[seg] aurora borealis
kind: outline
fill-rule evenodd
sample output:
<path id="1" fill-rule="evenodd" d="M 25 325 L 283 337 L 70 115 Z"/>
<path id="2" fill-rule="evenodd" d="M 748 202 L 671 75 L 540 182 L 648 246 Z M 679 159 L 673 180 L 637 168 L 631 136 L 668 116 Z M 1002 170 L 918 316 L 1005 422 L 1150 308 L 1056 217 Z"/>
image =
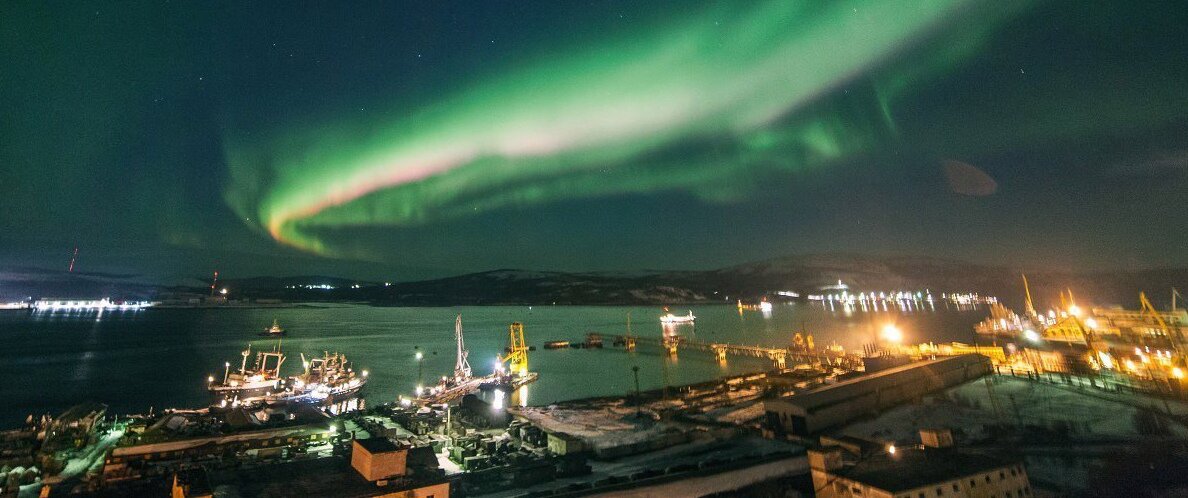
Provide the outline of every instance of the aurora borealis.
<path id="1" fill-rule="evenodd" d="M 415 224 L 510 205 L 534 205 L 574 198 L 685 188 L 708 200 L 725 195 L 717 189 L 732 176 L 750 174 L 753 168 L 773 167 L 793 170 L 838 158 L 863 146 L 866 131 L 844 122 L 832 127 L 825 116 L 797 116 L 803 123 L 778 122 L 856 76 L 870 71 L 941 23 L 961 23 L 970 5 L 961 1 L 901 3 L 833 2 L 820 6 L 777 0 L 742 6 L 720 6 L 643 32 L 629 44 L 614 40 L 535 63 L 474 85 L 459 95 L 447 95 L 423 111 L 379 121 L 361 138 L 320 129 L 311 136 L 299 136 L 302 146 L 293 155 L 290 136 L 281 144 L 263 144 L 264 152 L 229 151 L 233 187 L 228 195 L 244 217 L 253 217 L 272 237 L 303 249 L 334 255 L 333 244 L 310 233 L 318 226 Z M 725 157 L 691 157 L 675 169 L 647 156 L 698 135 L 722 139 L 731 149 Z M 237 174 L 250 183 L 263 176 L 275 179 L 261 200 L 239 202 Z M 609 168 L 631 171 L 610 178 L 599 174 Z"/>
<path id="2" fill-rule="evenodd" d="M 230 266 L 242 272 L 376 272 L 413 277 L 501 267 L 578 270 L 716 266 L 795 252 L 925 253 L 992 262 L 1022 259 L 1039 263 L 1149 265 L 1188 264 L 1183 256 L 1135 238 L 1152 231 L 1173 232 L 1188 219 L 1183 209 L 1188 128 L 1188 45 L 1175 28 L 1187 15 L 1118 1 L 1087 5 L 959 0 L 822 2 L 769 0 L 702 2 L 595 2 L 579 5 L 509 2 L 356 6 L 142 6 L 121 11 L 20 2 L 4 6 L 0 53 L 15 71 L 0 77 L 5 107 L 2 166 L 9 232 L 0 242 L 6 263 L 80 244 L 115 269 L 157 264 L 189 269 Z"/>

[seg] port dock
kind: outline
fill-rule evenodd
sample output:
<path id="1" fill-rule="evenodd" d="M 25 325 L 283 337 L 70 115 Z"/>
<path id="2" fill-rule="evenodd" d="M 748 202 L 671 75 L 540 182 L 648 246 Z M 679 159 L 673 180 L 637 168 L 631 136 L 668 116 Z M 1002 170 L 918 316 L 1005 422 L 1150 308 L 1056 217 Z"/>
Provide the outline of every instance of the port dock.
<path id="1" fill-rule="evenodd" d="M 858 360 L 843 354 L 797 350 L 793 348 L 776 348 L 759 346 L 697 341 L 681 336 L 645 337 L 626 335 L 614 335 L 612 344 L 624 346 L 628 350 L 633 350 L 639 343 L 662 348 L 670 354 L 676 354 L 681 349 L 689 349 L 713 353 L 719 361 L 725 362 L 728 356 L 738 356 L 766 358 L 772 361 L 775 368 L 780 369 L 789 368 L 789 365 L 834 366 L 853 366 Z M 587 343 L 601 336 L 597 334 L 588 334 Z"/>

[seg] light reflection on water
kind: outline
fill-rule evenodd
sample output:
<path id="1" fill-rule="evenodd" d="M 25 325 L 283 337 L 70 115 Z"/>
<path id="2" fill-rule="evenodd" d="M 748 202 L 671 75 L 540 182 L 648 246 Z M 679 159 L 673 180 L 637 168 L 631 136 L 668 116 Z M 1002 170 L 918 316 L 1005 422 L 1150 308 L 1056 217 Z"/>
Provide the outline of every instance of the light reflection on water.
<path id="1" fill-rule="evenodd" d="M 649 390 L 669 384 L 681 384 L 769 368 L 767 359 L 730 357 L 723 365 L 709 352 L 681 351 L 672 359 L 657 346 L 641 343 L 633 353 L 613 346 L 611 336 L 625 333 L 627 312 L 631 311 L 633 335 L 658 338 L 670 333 L 705 342 L 720 342 L 775 347 L 787 346 L 796 332 L 812 334 L 819 349 L 835 342 L 852 351 L 871 341 L 886 322 L 894 320 L 909 342 L 972 341 L 972 325 L 987 315 L 983 309 L 954 310 L 938 304 L 935 313 L 926 309 L 880 312 L 847 311 L 802 304 L 776 304 L 770 314 L 754 311 L 739 312 L 735 305 L 684 305 L 698 317 L 695 324 L 660 326 L 661 307 L 560 306 L 421 308 L 347 307 L 262 309 L 158 309 L 132 313 L 78 314 L 58 315 L 0 311 L 0 376 L 10 388 L 0 409 L 0 427 L 18 425 L 28 413 L 58 412 L 85 399 L 107 403 L 115 413 L 138 412 L 152 407 L 197 407 L 206 402 L 206 377 L 221 372 L 224 361 L 239 359 L 239 352 L 250 342 L 255 350 L 272 342 L 256 334 L 276 319 L 289 331 L 282 344 L 291 357 L 319 355 L 324 351 L 345 353 L 357 369 L 371 371 L 365 394 L 370 405 L 391 401 L 399 394 L 411 394 L 417 382 L 416 347 L 425 352 L 424 378 L 433 379 L 453 372 L 453 328 L 455 314 L 462 314 L 471 361 L 478 376 L 489 373 L 507 341 L 507 324 L 523 321 L 528 344 L 538 348 L 530 353 L 529 368 L 541 375 L 537 382 L 509 395 L 508 405 L 542 405 L 575 398 L 626 394 L 634 389 L 631 366 L 639 366 L 640 389 Z M 544 341 L 563 340 L 581 342 L 590 331 L 605 335 L 605 349 L 542 349 Z M 298 374 L 299 362 L 291 362 L 293 370 L 284 373 Z"/>

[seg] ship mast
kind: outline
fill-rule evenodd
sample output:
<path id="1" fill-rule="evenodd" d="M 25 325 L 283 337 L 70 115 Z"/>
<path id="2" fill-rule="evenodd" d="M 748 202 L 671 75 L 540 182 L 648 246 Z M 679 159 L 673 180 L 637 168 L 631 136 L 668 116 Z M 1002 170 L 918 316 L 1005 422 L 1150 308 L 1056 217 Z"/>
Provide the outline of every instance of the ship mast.
<path id="1" fill-rule="evenodd" d="M 459 314 L 456 319 L 456 327 L 455 334 L 456 338 L 457 356 L 454 374 L 456 379 L 469 379 L 473 373 L 467 359 L 469 352 L 465 349 L 462 328 L 461 315 Z"/>
<path id="2" fill-rule="evenodd" d="M 251 351 L 251 346 L 249 342 L 247 349 L 241 352 L 242 358 L 241 367 L 239 371 L 241 375 L 245 374 L 246 364 L 247 359 L 250 355 Z"/>

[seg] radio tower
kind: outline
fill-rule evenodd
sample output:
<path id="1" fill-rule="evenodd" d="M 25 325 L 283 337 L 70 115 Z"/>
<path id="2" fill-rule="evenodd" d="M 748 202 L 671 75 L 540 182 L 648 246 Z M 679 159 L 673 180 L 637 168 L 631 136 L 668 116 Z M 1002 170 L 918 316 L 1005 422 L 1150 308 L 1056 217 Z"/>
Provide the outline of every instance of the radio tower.
<path id="1" fill-rule="evenodd" d="M 456 379 L 461 380 L 469 379 L 473 373 L 467 359 L 469 352 L 465 349 L 462 328 L 461 315 L 459 314 L 456 319 L 456 328 L 455 332 L 457 349 L 457 357 L 454 375 Z"/>
<path id="2" fill-rule="evenodd" d="M 75 248 L 74 249 L 73 254 L 68 268 L 68 272 L 72 272 L 73 270 L 78 253 L 79 249 L 77 247 Z"/>
<path id="3" fill-rule="evenodd" d="M 213 276 L 213 278 L 212 283 L 210 288 L 211 292 L 210 291 L 211 296 L 214 296 L 216 287 L 217 285 L 218 276 L 219 272 L 215 269 Z"/>

